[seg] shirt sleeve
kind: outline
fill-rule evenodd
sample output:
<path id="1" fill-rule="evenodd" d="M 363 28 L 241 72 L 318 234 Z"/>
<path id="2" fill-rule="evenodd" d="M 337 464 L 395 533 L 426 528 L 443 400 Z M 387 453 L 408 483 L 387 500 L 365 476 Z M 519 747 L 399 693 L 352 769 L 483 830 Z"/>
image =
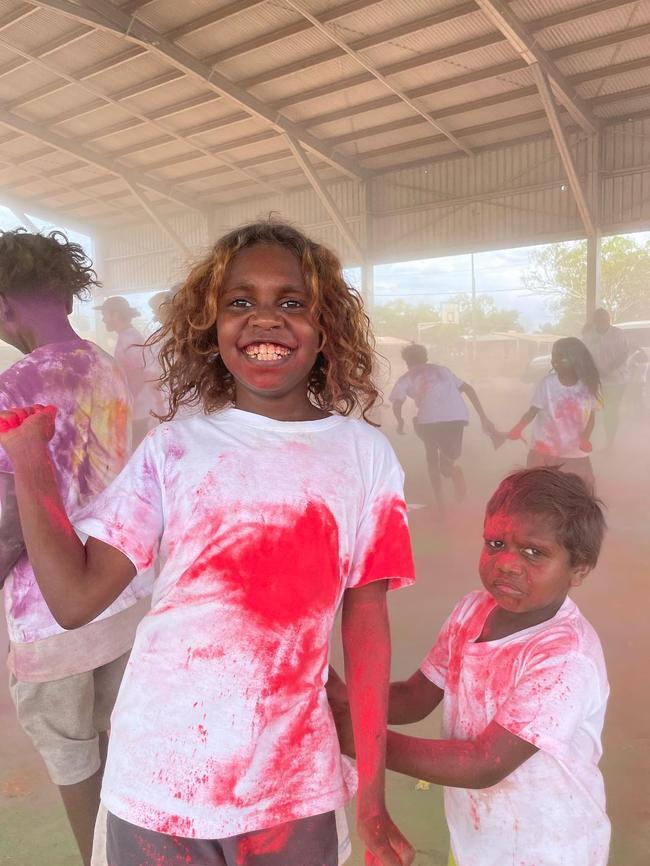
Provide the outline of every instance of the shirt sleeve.
<path id="1" fill-rule="evenodd" d="M 403 488 L 404 473 L 389 443 L 385 439 L 377 450 L 373 462 L 373 472 L 369 489 L 365 499 L 356 534 L 354 552 L 345 589 L 360 587 L 374 581 L 385 579 L 389 580 L 389 590 L 413 584 L 415 579 Z"/>
<path id="2" fill-rule="evenodd" d="M 451 653 L 450 640 L 452 626 L 455 621 L 455 609 L 447 619 L 443 625 L 433 646 L 420 666 L 421 674 L 444 691 L 447 678 Z"/>
<path id="3" fill-rule="evenodd" d="M 151 567 L 157 555 L 164 527 L 164 516 L 162 496 L 163 456 L 159 444 L 162 440 L 161 431 L 157 429 L 149 434 L 138 447 L 122 471 L 108 487 L 76 516 L 73 522 L 76 531 L 104 542 L 119 550 L 129 558 L 139 574 Z"/>
<path id="4" fill-rule="evenodd" d="M 403 402 L 409 395 L 409 382 L 408 375 L 406 374 L 399 378 L 393 387 L 389 396 L 389 402 Z"/>
<path id="5" fill-rule="evenodd" d="M 17 404 L 12 390 L 6 383 L 5 377 L 0 376 L 0 411 L 5 411 L 10 408 L 24 404 Z M 3 448 L 0 445 L 0 472 L 8 473 L 13 475 L 13 468 L 10 460 Z"/>
<path id="6" fill-rule="evenodd" d="M 575 650 L 560 651 L 557 655 L 552 645 L 544 650 L 540 649 L 525 666 L 511 695 L 496 713 L 494 719 L 499 725 L 543 751 L 560 758 L 568 753 L 570 744 L 578 729 L 602 701 L 599 691 L 600 681 L 595 664 L 589 657 Z"/>
<path id="7" fill-rule="evenodd" d="M 533 395 L 531 406 L 540 410 L 546 408 L 548 402 L 547 397 L 547 381 L 545 376 L 536 386 Z"/>

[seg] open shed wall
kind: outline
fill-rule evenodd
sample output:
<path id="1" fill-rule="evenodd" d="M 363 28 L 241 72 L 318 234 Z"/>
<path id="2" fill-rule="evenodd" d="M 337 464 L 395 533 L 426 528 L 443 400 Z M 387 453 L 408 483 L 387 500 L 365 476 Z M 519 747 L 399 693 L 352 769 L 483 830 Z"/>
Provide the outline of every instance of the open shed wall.
<path id="1" fill-rule="evenodd" d="M 371 263 L 398 261 L 489 249 L 497 249 L 583 237 L 585 233 L 552 136 L 539 135 L 527 140 L 481 152 L 475 156 L 425 162 L 372 177 L 365 183 L 344 180 L 326 186 L 329 193 Z M 605 127 L 600 137 L 599 222 L 603 234 L 650 229 L 650 118 L 629 121 Z M 294 192 L 247 199 L 204 217 L 197 213 L 170 218 L 169 225 L 196 256 L 214 239 L 234 226 L 274 213 L 291 221 L 337 251 L 346 265 L 358 265 L 357 257 L 314 191 L 306 186 Z M 153 291 L 177 282 L 187 269 L 188 259 L 175 247 L 167 235 L 151 224 L 104 233 L 98 244 L 98 264 L 107 292 Z M 584 133 L 573 132 L 568 137 L 579 175 L 586 184 L 589 170 L 589 145 Z"/>

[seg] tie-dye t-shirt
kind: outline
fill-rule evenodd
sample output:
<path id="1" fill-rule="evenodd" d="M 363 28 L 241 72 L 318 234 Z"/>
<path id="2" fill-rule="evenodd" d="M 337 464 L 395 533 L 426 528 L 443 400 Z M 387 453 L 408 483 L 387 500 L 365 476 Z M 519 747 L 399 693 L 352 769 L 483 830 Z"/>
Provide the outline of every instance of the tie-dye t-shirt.
<path id="1" fill-rule="evenodd" d="M 164 424 L 148 434 L 120 476 L 83 514 L 76 528 L 123 551 L 139 570 L 148 568 L 160 550 L 163 565 L 154 586 L 151 612 L 141 621 L 112 719 L 109 754 L 101 798 L 109 811 L 132 824 L 160 832 L 198 838 L 227 837 L 330 811 L 344 804 L 354 794 L 354 774 L 341 756 L 324 686 L 327 677 L 329 637 L 344 590 L 386 578 L 393 588 L 413 582 L 413 568 L 403 495 L 403 473 L 385 436 L 364 422 L 338 416 L 308 422 L 283 422 L 230 408 L 208 416 L 200 415 Z"/>
<path id="2" fill-rule="evenodd" d="M 601 737 L 609 688 L 603 654 L 597 634 L 568 596 L 553 618 L 498 640 L 476 642 L 496 602 L 487 592 L 477 591 L 463 598 L 451 613 L 421 668 L 423 675 L 444 691 L 442 733 L 444 739 L 468 740 L 477 738 L 492 721 L 540 750 L 500 782 L 484 789 L 444 788 L 445 811 L 456 863 L 486 866 L 607 866 L 610 826 L 605 810 L 605 790 L 598 764 L 602 754 Z"/>
<path id="3" fill-rule="evenodd" d="M 124 465 L 130 448 L 130 397 L 124 377 L 110 356 L 92 342 L 77 340 L 46 345 L 33 351 L 0 375 L 0 409 L 37 404 L 51 404 L 57 407 L 54 437 L 50 443 L 50 451 L 67 514 L 73 517 L 115 477 Z M 41 594 L 27 556 L 23 554 L 6 580 L 3 592 L 11 642 L 29 643 L 64 632 L 52 616 Z M 105 618 L 130 606 L 143 594 L 129 587 L 99 618 Z M 11 462 L 0 447 L 0 471 L 12 473 Z"/>
<path id="4" fill-rule="evenodd" d="M 582 382 L 569 386 L 563 385 L 554 371 L 545 377 L 537 384 L 531 405 L 539 410 L 534 422 L 532 435 L 531 448 L 539 453 L 555 457 L 570 458 L 583 458 L 587 455 L 578 447 L 592 411 L 599 407 L 598 399 L 590 393 L 586 385 Z"/>

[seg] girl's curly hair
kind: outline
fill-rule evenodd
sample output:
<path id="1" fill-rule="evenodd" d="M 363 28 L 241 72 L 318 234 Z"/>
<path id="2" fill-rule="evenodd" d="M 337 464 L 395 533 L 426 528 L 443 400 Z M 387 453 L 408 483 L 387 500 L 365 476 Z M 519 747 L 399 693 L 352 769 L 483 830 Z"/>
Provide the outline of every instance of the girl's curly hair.
<path id="1" fill-rule="evenodd" d="M 271 218 L 235 229 L 218 240 L 208 255 L 193 268 L 170 302 L 169 315 L 164 325 L 146 342 L 160 345 L 161 383 L 169 391 L 170 411 L 160 419 L 171 421 L 181 406 L 200 404 L 206 414 L 235 401 L 235 382 L 218 353 L 217 328 L 220 296 L 229 265 L 240 251 L 257 244 L 278 244 L 290 251 L 299 261 L 306 285 L 311 290 L 311 311 L 317 326 L 322 332 L 323 346 L 312 369 L 309 381 L 310 396 L 315 405 L 324 410 L 348 415 L 357 409 L 367 421 L 367 414 L 379 399 L 379 392 L 373 380 L 374 343 L 369 320 L 359 294 L 344 281 L 340 261 L 329 249 L 311 240 L 289 224 Z"/>
<path id="2" fill-rule="evenodd" d="M 47 294 L 69 301 L 74 297 L 81 299 L 90 297 L 92 288 L 101 285 L 89 259 L 80 245 L 69 241 L 61 231 L 53 231 L 48 234 L 34 234 L 21 228 L 11 231 L 0 231 L 0 291 L 13 296 L 28 295 L 32 293 Z"/>

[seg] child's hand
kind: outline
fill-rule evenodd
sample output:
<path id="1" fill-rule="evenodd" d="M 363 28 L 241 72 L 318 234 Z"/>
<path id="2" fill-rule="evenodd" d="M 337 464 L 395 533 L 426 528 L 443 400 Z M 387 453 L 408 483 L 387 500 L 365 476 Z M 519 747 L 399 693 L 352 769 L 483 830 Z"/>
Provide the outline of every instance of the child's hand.
<path id="1" fill-rule="evenodd" d="M 519 440 L 526 441 L 523 436 L 523 430 L 524 428 L 520 425 L 516 425 L 508 432 L 508 439 L 513 440 Z"/>
<path id="2" fill-rule="evenodd" d="M 358 815 L 357 828 L 358 834 L 365 846 L 365 866 L 411 866 L 415 857 L 415 851 L 412 845 L 405 838 L 385 810 L 369 817 Z"/>
<path id="3" fill-rule="evenodd" d="M 580 450 L 586 453 L 591 453 L 593 449 L 591 442 L 587 439 L 584 438 L 580 440 L 579 445 Z"/>
<path id="4" fill-rule="evenodd" d="M 42 445 L 47 443 L 54 434 L 55 426 L 56 408 L 52 406 L 45 406 L 36 404 L 32 406 L 16 408 L 0 412 L 0 444 L 5 450 L 11 459 L 13 455 L 35 444 Z"/>

